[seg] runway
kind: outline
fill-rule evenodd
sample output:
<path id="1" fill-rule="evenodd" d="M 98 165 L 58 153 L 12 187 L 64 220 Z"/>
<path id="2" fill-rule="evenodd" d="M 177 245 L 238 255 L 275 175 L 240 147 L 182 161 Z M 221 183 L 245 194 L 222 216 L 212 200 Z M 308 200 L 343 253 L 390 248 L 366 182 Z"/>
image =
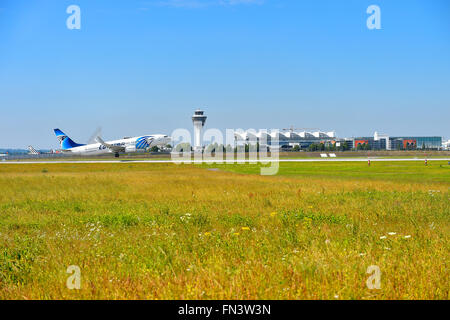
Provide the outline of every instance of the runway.
<path id="1" fill-rule="evenodd" d="M 185 161 L 179 160 L 75 160 L 41 161 L 10 161 L 6 160 L 0 161 L 0 164 L 100 164 L 104 163 L 115 164 L 146 163 L 150 164 L 152 163 L 159 164 L 166 163 L 183 164 L 181 163 L 190 164 L 214 164 L 212 163 L 220 164 L 224 164 L 247 163 L 252 164 L 256 163 L 291 162 L 368 162 L 369 159 L 372 162 L 384 162 L 407 161 L 416 161 L 424 162 L 426 159 L 408 158 L 344 158 L 322 159 L 272 159 L 269 158 L 255 161 L 245 160 L 200 160 Z M 428 162 L 433 161 L 450 161 L 450 158 L 432 158 L 427 160 Z"/>

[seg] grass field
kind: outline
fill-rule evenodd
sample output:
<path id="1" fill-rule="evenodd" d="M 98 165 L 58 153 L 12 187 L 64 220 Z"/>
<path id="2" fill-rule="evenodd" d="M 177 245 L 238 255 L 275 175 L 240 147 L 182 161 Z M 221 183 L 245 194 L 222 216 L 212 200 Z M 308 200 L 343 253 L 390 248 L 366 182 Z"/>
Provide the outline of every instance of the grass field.
<path id="1" fill-rule="evenodd" d="M 449 299 L 450 167 L 446 162 L 432 161 L 427 167 L 421 162 L 374 162 L 370 168 L 364 162 L 328 163 L 281 163 L 278 176 L 259 176 L 259 167 L 252 165 L 212 165 L 136 164 L 52 164 L 0 165 L 0 299 Z M 69 290 L 66 286 L 69 265 L 79 266 L 81 271 L 81 289 Z M 369 289 L 365 284 L 370 275 L 365 272 L 373 264 L 381 269 L 381 289 Z"/>

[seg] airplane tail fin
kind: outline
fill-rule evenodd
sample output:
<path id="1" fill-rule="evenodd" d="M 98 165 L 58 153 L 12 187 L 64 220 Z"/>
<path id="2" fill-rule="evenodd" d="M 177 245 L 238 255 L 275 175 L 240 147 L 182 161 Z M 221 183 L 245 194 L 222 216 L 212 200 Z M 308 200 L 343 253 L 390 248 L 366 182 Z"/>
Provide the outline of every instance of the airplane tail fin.
<path id="1" fill-rule="evenodd" d="M 40 154 L 39 153 L 34 147 L 30 145 L 29 147 L 28 145 L 29 154 L 34 155 Z"/>
<path id="2" fill-rule="evenodd" d="M 54 132 L 60 143 L 61 149 L 64 150 L 65 150 L 80 146 L 83 146 L 83 144 L 80 144 L 76 143 L 71 139 L 63 132 L 59 129 L 54 129 Z"/>

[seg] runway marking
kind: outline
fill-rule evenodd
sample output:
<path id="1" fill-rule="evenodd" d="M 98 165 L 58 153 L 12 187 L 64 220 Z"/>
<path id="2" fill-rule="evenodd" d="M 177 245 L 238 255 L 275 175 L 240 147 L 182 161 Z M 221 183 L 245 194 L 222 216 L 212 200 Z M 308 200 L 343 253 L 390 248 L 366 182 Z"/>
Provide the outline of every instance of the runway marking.
<path id="1" fill-rule="evenodd" d="M 221 164 L 228 164 L 249 163 L 249 160 L 227 160 L 217 161 L 213 160 L 183 161 L 161 160 L 103 160 L 105 161 L 97 160 L 87 160 L 47 161 L 9 161 L 0 161 L 0 164 L 78 164 L 97 164 L 106 163 L 111 164 L 150 163 L 155 163 L 194 164 L 214 164 L 212 163 Z M 355 159 L 351 158 L 343 158 L 339 159 L 275 159 L 259 160 L 256 162 L 266 164 L 274 162 L 366 162 L 370 159 L 371 162 L 384 161 L 382 162 L 397 161 L 425 161 L 425 159 L 405 158 L 359 158 Z M 450 161 L 450 158 L 432 158 L 427 161 Z"/>

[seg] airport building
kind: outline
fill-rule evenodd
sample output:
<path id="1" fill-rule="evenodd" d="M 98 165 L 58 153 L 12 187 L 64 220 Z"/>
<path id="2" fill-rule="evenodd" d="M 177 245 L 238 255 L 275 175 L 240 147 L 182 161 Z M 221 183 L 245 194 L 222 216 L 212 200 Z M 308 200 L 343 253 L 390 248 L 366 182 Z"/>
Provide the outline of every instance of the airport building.
<path id="1" fill-rule="evenodd" d="M 286 130 L 287 129 L 278 131 L 278 134 L 270 131 L 259 131 L 257 132 L 252 130 L 244 131 L 235 131 L 234 134 L 236 144 L 243 143 L 248 143 L 255 142 L 266 144 L 273 147 L 277 146 L 284 149 L 290 149 L 296 146 L 300 147 L 302 149 L 307 148 L 313 144 L 334 144 L 336 141 L 336 134 L 333 130 L 328 132 L 317 130 L 312 130 L 292 129 Z"/>
<path id="2" fill-rule="evenodd" d="M 351 141 L 353 142 L 351 147 L 355 149 L 363 148 L 367 146 L 371 150 L 404 150 L 427 149 L 438 150 L 442 148 L 442 137 L 436 136 L 409 136 L 391 137 L 385 134 L 378 134 L 376 131 L 373 137 L 364 137 L 352 138 Z"/>
<path id="3" fill-rule="evenodd" d="M 333 146 L 338 148 L 345 144 L 348 149 L 377 150 L 404 150 L 427 149 L 438 150 L 443 148 L 442 137 L 436 136 L 403 136 L 393 137 L 375 132 L 374 137 L 338 138 L 334 131 L 307 130 L 297 129 L 284 129 L 279 131 L 278 136 L 275 133 L 249 130 L 245 131 L 234 131 L 235 143 L 263 143 L 273 147 L 278 147 L 282 149 L 291 149 L 297 146 L 301 149 L 306 149 L 313 144 L 323 144 L 328 147 Z"/>
<path id="4" fill-rule="evenodd" d="M 450 138 L 448 141 L 444 141 L 442 144 L 443 150 L 450 150 Z"/>

